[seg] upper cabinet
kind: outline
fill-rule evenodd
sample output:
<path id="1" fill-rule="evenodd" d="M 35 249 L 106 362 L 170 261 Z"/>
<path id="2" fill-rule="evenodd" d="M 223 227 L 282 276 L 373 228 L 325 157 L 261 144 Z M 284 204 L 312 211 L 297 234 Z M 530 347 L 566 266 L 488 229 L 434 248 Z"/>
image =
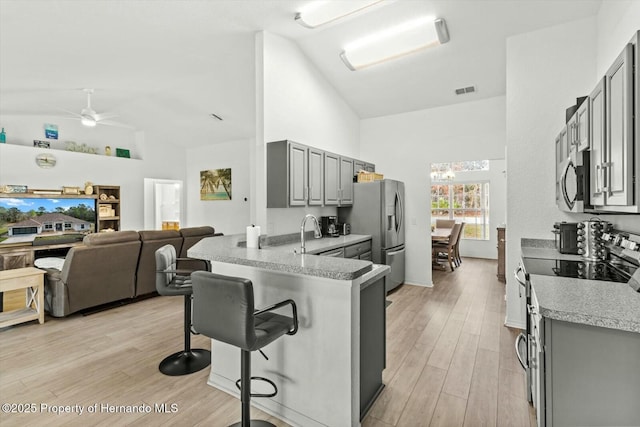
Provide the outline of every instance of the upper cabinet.
<path id="1" fill-rule="evenodd" d="M 279 208 L 303 206 L 350 206 L 353 202 L 353 189 L 354 175 L 358 170 L 375 171 L 375 166 L 370 163 L 323 151 L 319 149 L 287 140 L 267 143 L 267 208 Z M 356 169 L 356 162 L 360 169 Z"/>
<path id="2" fill-rule="evenodd" d="M 309 188 L 308 193 L 308 205 L 317 205 L 321 206 L 323 204 L 324 186 L 323 178 L 324 176 L 323 166 L 324 158 L 324 151 L 315 148 L 309 147 L 308 150 L 308 184 Z"/>
<path id="3" fill-rule="evenodd" d="M 576 112 L 575 118 L 574 141 L 575 148 L 579 151 L 589 150 L 590 146 L 589 120 L 590 106 L 588 97 L 578 108 Z"/>
<path id="4" fill-rule="evenodd" d="M 640 174 L 640 138 L 638 134 L 640 130 L 640 80 L 637 62 L 640 51 L 638 45 L 639 31 L 616 59 L 592 94 L 590 117 L 592 122 L 590 126 L 592 139 L 590 156 L 591 164 L 591 202 L 595 211 L 610 212 L 640 213 L 640 184 L 637 178 Z"/>
<path id="5" fill-rule="evenodd" d="M 593 206 L 603 206 L 605 203 L 605 161 L 606 143 L 605 128 L 606 119 L 605 90 L 605 79 L 603 78 L 589 96 L 589 101 L 590 107 L 589 112 L 590 116 L 589 120 L 591 141 L 590 156 L 590 163 L 592 166 L 590 177 L 590 201 Z"/>
<path id="6" fill-rule="evenodd" d="M 324 206 L 349 206 L 353 204 L 354 160 L 350 158 L 331 153 L 325 153 L 324 184 L 325 193 L 324 202 Z"/>

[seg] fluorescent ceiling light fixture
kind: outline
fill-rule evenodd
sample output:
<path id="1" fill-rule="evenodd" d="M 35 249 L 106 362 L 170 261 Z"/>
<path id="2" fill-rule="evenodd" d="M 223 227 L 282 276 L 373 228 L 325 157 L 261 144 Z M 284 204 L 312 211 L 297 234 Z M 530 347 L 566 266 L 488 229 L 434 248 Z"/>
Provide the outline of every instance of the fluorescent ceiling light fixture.
<path id="1" fill-rule="evenodd" d="M 363 10 L 384 0 L 339 0 L 328 1 L 314 1 L 308 5 L 295 15 L 295 20 L 302 26 L 313 29 L 325 24 L 332 22 Z"/>
<path id="2" fill-rule="evenodd" d="M 445 21 L 441 19 L 436 19 L 430 16 L 424 16 L 360 39 L 346 46 L 340 56 L 347 67 L 354 71 L 397 58 L 448 42 L 449 36 Z"/>

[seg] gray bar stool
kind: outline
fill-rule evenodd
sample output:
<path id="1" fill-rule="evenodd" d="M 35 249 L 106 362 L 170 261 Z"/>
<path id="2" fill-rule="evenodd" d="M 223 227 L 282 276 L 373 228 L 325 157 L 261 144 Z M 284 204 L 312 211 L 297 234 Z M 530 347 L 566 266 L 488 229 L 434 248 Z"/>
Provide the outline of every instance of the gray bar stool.
<path id="1" fill-rule="evenodd" d="M 191 338 L 192 286 L 190 276 L 191 270 L 177 270 L 177 262 L 176 251 L 173 245 L 166 244 L 155 251 L 156 265 L 156 289 L 159 294 L 165 296 L 175 296 L 180 295 L 184 296 L 184 350 L 172 354 L 160 362 L 159 369 L 164 375 L 177 376 L 189 374 L 199 371 L 210 365 L 211 361 L 211 351 L 204 349 L 191 349 Z"/>
<path id="2" fill-rule="evenodd" d="M 298 329 L 297 307 L 293 300 L 286 300 L 262 309 L 255 310 L 252 282 L 248 279 L 225 276 L 202 271 L 192 273 L 194 301 L 193 319 L 195 328 L 202 334 L 211 338 L 241 348 L 241 379 L 235 383 L 240 390 L 242 413 L 241 422 L 235 424 L 231 427 L 274 426 L 271 422 L 250 419 L 250 397 L 271 397 L 277 395 L 277 387 L 272 381 L 261 377 L 251 377 L 251 352 L 258 350 L 285 334 L 294 335 Z M 274 388 L 274 392 L 269 394 L 251 394 L 251 379 L 266 381 Z M 292 307 L 292 317 L 272 313 L 272 311 L 288 305 Z"/>

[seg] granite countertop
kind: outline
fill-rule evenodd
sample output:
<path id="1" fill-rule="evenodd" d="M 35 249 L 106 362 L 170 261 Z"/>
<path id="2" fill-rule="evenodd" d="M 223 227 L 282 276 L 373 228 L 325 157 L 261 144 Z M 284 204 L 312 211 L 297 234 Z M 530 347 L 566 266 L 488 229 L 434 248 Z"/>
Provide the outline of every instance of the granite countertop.
<path id="1" fill-rule="evenodd" d="M 189 257 L 241 265 L 339 280 L 354 280 L 373 270 L 373 264 L 369 261 L 318 256 L 311 254 L 311 251 L 304 255 L 293 253 L 294 243 L 261 236 L 261 244 L 265 249 L 246 248 L 246 236 L 242 234 L 204 238 L 189 249 L 187 253 Z M 337 238 L 307 239 L 307 250 L 313 250 L 315 253 L 367 240 L 372 236 L 356 235 L 350 235 Z"/>
<path id="2" fill-rule="evenodd" d="M 640 333 L 640 293 L 631 288 L 627 283 L 622 283 L 531 274 L 530 279 L 531 285 L 538 301 L 541 315 L 548 318 L 582 324 Z M 560 254 L 556 249 L 547 247 L 542 244 L 531 244 L 529 239 L 523 239 L 521 249 L 523 258 L 563 259 L 570 260 L 580 260 L 584 259 L 578 255 Z"/>
<path id="3" fill-rule="evenodd" d="M 370 235 L 360 235 L 350 234 L 350 235 L 335 237 L 325 237 L 318 239 L 312 237 L 306 239 L 305 245 L 307 254 L 313 254 L 313 255 L 330 250 L 348 246 L 366 241 L 372 238 Z M 272 250 L 293 252 L 300 253 L 300 243 L 299 234 L 297 234 L 295 242 L 284 243 L 273 245 L 267 244 L 269 245 L 263 247 L 264 250 Z"/>

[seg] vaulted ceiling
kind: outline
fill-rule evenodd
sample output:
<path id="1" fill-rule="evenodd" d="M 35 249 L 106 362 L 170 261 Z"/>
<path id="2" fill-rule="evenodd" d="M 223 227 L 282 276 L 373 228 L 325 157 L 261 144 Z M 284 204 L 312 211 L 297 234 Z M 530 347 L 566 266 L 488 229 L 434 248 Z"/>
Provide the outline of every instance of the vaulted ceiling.
<path id="1" fill-rule="evenodd" d="M 159 1 L 137 0 L 0 0 L 0 118 L 14 114 L 59 114 L 61 109 L 79 111 L 87 102 L 81 88 L 95 88 L 92 104 L 95 110 L 119 113 L 119 120 L 142 130 L 162 126 L 180 129 L 199 127 L 207 133 L 207 143 L 254 137 L 255 131 L 255 33 L 264 30 L 293 40 L 361 118 L 375 117 L 501 95 L 505 93 L 506 39 L 512 35 L 595 15 L 602 0 L 405 0 L 387 1 L 368 12 L 313 30 L 301 27 L 292 17 L 308 0 L 171 0 Z M 373 30 L 401 22 L 419 14 L 433 15 L 446 19 L 451 38 L 449 43 L 428 51 L 356 72 L 347 69 L 338 56 L 345 44 Z M 477 93 L 455 96 L 455 88 L 476 85 Z M 180 145 L 197 146 L 203 141 L 177 141 Z M 220 122 L 209 117 L 210 112 L 217 114 L 225 120 Z"/>

